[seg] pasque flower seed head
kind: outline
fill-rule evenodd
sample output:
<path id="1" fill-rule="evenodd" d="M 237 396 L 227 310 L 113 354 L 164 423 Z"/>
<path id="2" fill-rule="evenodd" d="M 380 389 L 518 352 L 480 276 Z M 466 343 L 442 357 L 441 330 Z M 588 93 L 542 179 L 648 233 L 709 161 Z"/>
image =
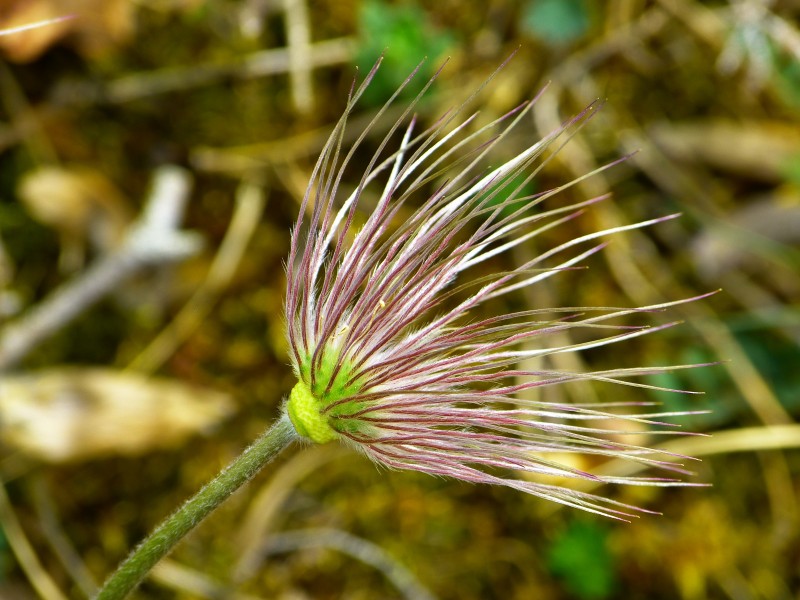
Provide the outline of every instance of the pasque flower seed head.
<path id="1" fill-rule="evenodd" d="M 553 483 L 552 476 L 636 485 L 691 485 L 668 477 L 599 477 L 559 462 L 556 457 L 576 453 L 619 457 L 684 474 L 684 470 L 655 450 L 619 441 L 626 421 L 651 426 L 659 433 L 676 432 L 675 427 L 660 420 L 672 413 L 636 414 L 645 403 L 583 404 L 551 403 L 523 398 L 518 392 L 585 379 L 649 387 L 628 378 L 666 370 L 662 368 L 623 369 L 582 373 L 520 369 L 521 359 L 603 347 L 664 328 L 619 325 L 620 317 L 665 308 L 669 303 L 639 308 L 577 307 L 535 308 L 487 317 L 472 316 L 478 306 L 572 268 L 604 246 L 598 238 L 655 223 L 671 216 L 583 235 L 550 249 L 508 271 L 477 275 L 476 266 L 571 220 L 603 197 L 552 208 L 547 200 L 576 182 L 532 195 L 523 195 L 524 188 L 558 149 L 597 110 L 594 105 L 500 165 L 486 169 L 487 157 L 529 113 L 535 98 L 486 126 L 475 127 L 477 113 L 465 115 L 466 107 L 477 93 L 419 133 L 412 109 L 436 77 L 432 78 L 385 136 L 351 193 L 343 198 L 342 181 L 358 147 L 402 89 L 395 94 L 347 151 L 343 146 L 346 123 L 358 99 L 378 69 L 380 60 L 357 89 L 352 89 L 347 106 L 316 164 L 292 234 L 285 308 L 291 361 L 298 381 L 284 406 L 299 435 L 319 444 L 339 440 L 357 448 L 380 464 L 482 483 L 499 484 L 592 512 L 623 519 L 638 508 Z M 589 340 L 555 347 L 544 338 L 573 330 L 593 334 Z"/>

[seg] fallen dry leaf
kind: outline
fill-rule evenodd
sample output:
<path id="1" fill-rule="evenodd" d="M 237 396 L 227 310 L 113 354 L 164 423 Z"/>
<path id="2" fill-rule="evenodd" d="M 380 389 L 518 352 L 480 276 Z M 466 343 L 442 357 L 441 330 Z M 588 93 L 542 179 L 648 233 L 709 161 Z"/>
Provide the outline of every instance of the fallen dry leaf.
<path id="1" fill-rule="evenodd" d="M 62 251 L 61 266 L 71 272 L 83 265 L 87 240 L 100 253 L 110 251 L 123 241 L 125 231 L 134 218 L 127 202 L 111 181 L 100 172 L 92 168 L 80 166 L 66 167 L 48 166 L 35 169 L 22 176 L 17 187 L 17 194 L 32 217 L 44 225 L 56 229 L 61 239 Z"/>
<path id="2" fill-rule="evenodd" d="M 131 455 L 177 446 L 190 436 L 210 429 L 233 412 L 233 403 L 227 394 L 165 379 L 101 368 L 55 368 L 35 372 L 3 376 L 0 380 L 0 438 L 6 446 L 45 461 L 57 463 L 89 459 L 109 455 Z"/>
<path id="3" fill-rule="evenodd" d="M 54 43 L 63 38 L 74 26 L 67 21 L 59 21 L 37 28 L 16 32 L 0 38 L 0 50 L 6 58 L 14 62 L 28 62 L 35 59 Z M 49 20 L 64 16 L 63 12 L 58 12 L 58 7 L 46 0 L 19 0 L 6 5 L 0 12 L 0 29 L 13 29 L 35 23 Z"/>
<path id="4" fill-rule="evenodd" d="M 23 63 L 33 61 L 54 44 L 69 36 L 70 43 L 83 55 L 96 56 L 131 39 L 134 32 L 134 3 L 128 0 L 7 0 L 0 5 L 0 29 L 11 29 L 46 20 L 69 16 L 69 19 L 0 37 L 0 51 L 9 61 Z"/>

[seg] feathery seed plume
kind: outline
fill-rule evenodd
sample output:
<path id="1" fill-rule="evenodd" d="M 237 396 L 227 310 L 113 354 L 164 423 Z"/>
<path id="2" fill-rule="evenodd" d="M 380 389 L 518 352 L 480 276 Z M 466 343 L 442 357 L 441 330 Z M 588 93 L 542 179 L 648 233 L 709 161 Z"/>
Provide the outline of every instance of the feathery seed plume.
<path id="1" fill-rule="evenodd" d="M 471 130 L 478 113 L 462 116 L 471 98 L 420 133 L 411 111 L 439 73 L 430 80 L 383 139 L 351 195 L 340 200 L 343 176 L 368 132 L 403 89 L 402 85 L 349 150 L 342 148 L 346 121 L 379 67 L 379 60 L 359 87 L 351 89 L 348 104 L 316 164 L 295 225 L 287 267 L 288 287 L 285 307 L 291 360 L 298 381 L 284 407 L 300 436 L 317 443 L 339 440 L 359 449 L 379 464 L 474 482 L 505 485 L 533 495 L 614 518 L 625 518 L 642 509 L 552 483 L 551 476 L 633 485 L 694 485 L 669 477 L 598 477 L 547 457 L 573 453 L 620 457 L 684 475 L 688 472 L 653 449 L 617 441 L 626 421 L 651 426 L 659 433 L 676 433 L 675 426 L 660 419 L 682 413 L 635 412 L 650 403 L 566 404 L 529 400 L 516 395 L 523 390 L 583 380 L 595 380 L 649 388 L 628 378 L 680 367 L 624 369 L 578 373 L 520 370 L 521 359 L 601 347 L 665 328 L 615 325 L 621 317 L 665 308 L 677 302 L 630 309 L 599 307 L 534 308 L 483 318 L 469 316 L 479 305 L 572 268 L 603 247 L 602 237 L 669 219 L 675 215 L 583 235 L 554 247 L 509 271 L 475 278 L 473 267 L 566 223 L 603 197 L 546 209 L 543 203 L 575 182 L 526 197 L 521 190 L 596 109 L 595 104 L 500 166 L 481 171 L 487 155 L 529 114 L 536 97 L 490 124 Z M 595 333 L 593 339 L 559 347 L 534 342 L 571 329 Z M 388 146 L 407 121 L 398 150 Z M 522 480 L 513 473 L 532 474 Z"/>

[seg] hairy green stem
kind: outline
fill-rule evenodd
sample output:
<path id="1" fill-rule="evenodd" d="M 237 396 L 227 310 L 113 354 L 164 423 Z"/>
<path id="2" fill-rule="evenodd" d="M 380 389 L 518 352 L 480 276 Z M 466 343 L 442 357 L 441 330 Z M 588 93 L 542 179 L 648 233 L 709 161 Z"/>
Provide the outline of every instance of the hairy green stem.
<path id="1" fill-rule="evenodd" d="M 253 477 L 291 442 L 299 437 L 287 416 L 283 415 L 280 419 L 214 479 L 207 484 L 192 498 L 168 518 L 139 545 L 111 576 L 97 594 L 94 600 L 120 600 L 126 597 L 142 580 L 159 560 L 168 554 L 179 541 L 234 492 Z"/>

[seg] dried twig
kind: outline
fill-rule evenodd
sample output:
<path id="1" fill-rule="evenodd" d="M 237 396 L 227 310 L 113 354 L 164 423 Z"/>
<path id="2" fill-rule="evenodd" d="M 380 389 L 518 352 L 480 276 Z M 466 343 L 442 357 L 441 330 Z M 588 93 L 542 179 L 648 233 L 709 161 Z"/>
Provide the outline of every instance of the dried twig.
<path id="1" fill-rule="evenodd" d="M 128 368 L 146 372 L 157 370 L 196 329 L 212 309 L 222 291 L 228 286 L 255 231 L 264 208 L 265 200 L 262 188 L 248 183 L 242 183 L 236 197 L 236 208 L 230 225 L 205 280 L 169 325 L 165 327 L 146 349 L 139 354 L 130 364 Z"/>
<path id="2" fill-rule="evenodd" d="M 41 476 L 34 476 L 32 483 L 32 493 L 34 504 L 41 528 L 56 556 L 77 585 L 86 598 L 90 598 L 96 591 L 98 586 L 91 573 L 77 552 L 60 524 L 51 495 L 44 480 Z"/>
<path id="3" fill-rule="evenodd" d="M 100 259 L 77 278 L 65 284 L 15 322 L 5 327 L 0 336 L 0 372 L 13 368 L 41 342 L 57 332 L 124 281 L 148 266 L 167 264 L 182 260 L 196 253 L 202 244 L 197 233 L 177 230 L 189 191 L 189 180 L 187 172 L 172 166 L 161 167 L 156 174 L 153 190 L 143 214 L 133 225 L 120 249 Z"/>
<path id="4" fill-rule="evenodd" d="M 19 564 L 32 586 L 43 600 L 67 600 L 66 596 L 61 591 L 40 563 L 15 514 L 2 482 L 0 482 L 0 524 L 10 547 Z"/>
<path id="5" fill-rule="evenodd" d="M 326 547 L 337 550 L 381 571 L 406 598 L 417 600 L 434 600 L 435 596 L 420 583 L 413 574 L 378 545 L 340 530 L 320 528 L 282 533 L 271 536 L 263 549 L 264 554 L 284 553 L 302 549 Z"/>
<path id="6" fill-rule="evenodd" d="M 92 84 L 81 84 L 62 91 L 61 103 L 85 104 L 93 102 L 122 103 L 165 93 L 205 86 L 226 78 L 248 79 L 288 72 L 293 64 L 289 47 L 259 51 L 232 61 L 181 68 L 169 68 L 124 76 L 107 84 L 101 89 L 94 89 Z M 352 38 L 336 38 L 315 43 L 308 48 L 308 69 L 345 63 L 353 57 L 355 42 Z"/>
<path id="7" fill-rule="evenodd" d="M 283 2 L 289 59 L 289 66 L 292 101 L 296 110 L 302 114 L 307 114 L 312 108 L 313 103 L 312 80 L 311 76 L 313 64 L 311 49 L 308 13 L 305 0 L 284 0 Z"/>

